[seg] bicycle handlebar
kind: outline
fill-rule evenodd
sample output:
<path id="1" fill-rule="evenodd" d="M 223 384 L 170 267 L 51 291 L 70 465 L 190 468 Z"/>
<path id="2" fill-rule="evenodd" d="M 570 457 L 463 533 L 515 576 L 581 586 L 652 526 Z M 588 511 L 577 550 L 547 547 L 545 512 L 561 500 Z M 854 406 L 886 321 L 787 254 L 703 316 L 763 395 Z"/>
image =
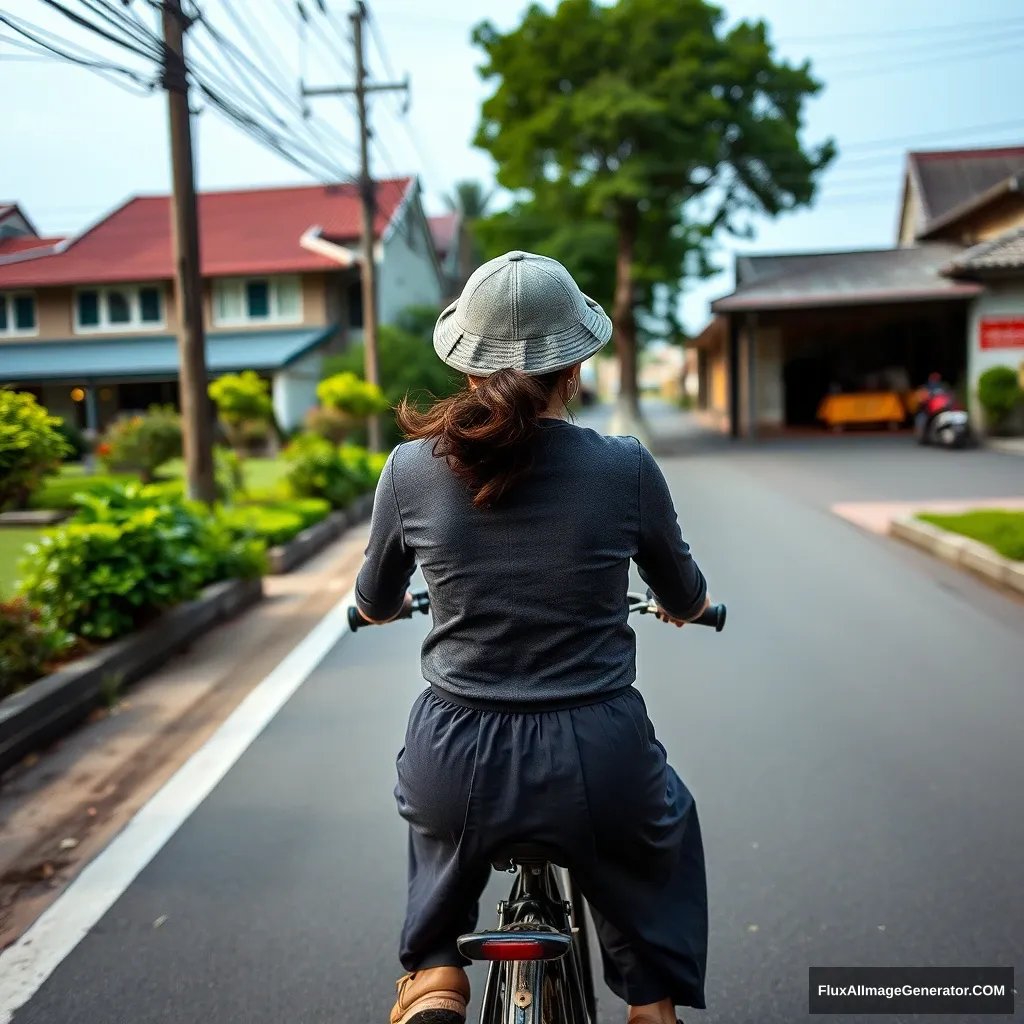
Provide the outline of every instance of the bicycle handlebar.
<path id="1" fill-rule="evenodd" d="M 726 622 L 726 606 L 722 604 L 714 604 L 707 609 L 697 618 L 692 620 L 692 624 L 713 627 L 716 632 L 721 632 Z M 659 610 L 654 598 L 647 595 L 631 592 L 626 595 L 629 613 L 654 614 Z M 427 591 L 413 592 L 411 605 L 403 610 L 393 621 L 411 617 L 415 613 L 428 614 L 430 606 L 429 597 Z M 366 621 L 355 606 L 350 606 L 347 611 L 349 628 L 353 632 L 373 624 Z"/>

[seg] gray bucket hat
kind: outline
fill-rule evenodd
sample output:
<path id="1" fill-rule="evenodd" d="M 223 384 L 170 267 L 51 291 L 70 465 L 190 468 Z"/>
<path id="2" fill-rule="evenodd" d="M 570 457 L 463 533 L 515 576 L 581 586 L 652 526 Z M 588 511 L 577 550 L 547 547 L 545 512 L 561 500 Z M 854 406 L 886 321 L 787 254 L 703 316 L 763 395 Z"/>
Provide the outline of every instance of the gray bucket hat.
<path id="1" fill-rule="evenodd" d="M 593 355 L 610 340 L 613 325 L 598 303 L 583 294 L 567 270 L 559 262 L 544 256 L 514 250 L 484 264 L 471 275 L 459 299 L 441 313 L 433 333 L 435 351 L 444 363 L 462 372 L 483 377 L 503 368 L 515 368 L 533 376 L 564 369 Z"/>

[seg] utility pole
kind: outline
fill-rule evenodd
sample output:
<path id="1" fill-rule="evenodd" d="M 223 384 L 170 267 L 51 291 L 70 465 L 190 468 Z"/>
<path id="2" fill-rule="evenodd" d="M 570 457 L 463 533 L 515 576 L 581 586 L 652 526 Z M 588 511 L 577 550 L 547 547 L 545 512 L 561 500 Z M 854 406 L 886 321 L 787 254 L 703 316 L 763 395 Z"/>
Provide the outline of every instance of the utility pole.
<path id="1" fill-rule="evenodd" d="M 187 74 L 184 53 L 184 34 L 189 22 L 182 9 L 181 0 L 164 0 L 162 11 L 164 54 L 163 83 L 167 93 L 172 174 L 172 212 L 176 298 L 178 313 L 179 389 L 183 426 L 183 443 L 188 496 L 211 504 L 216 497 L 211 418 L 209 411 L 201 277 L 199 259 L 199 238 Z"/>
<path id="2" fill-rule="evenodd" d="M 363 301 L 363 328 L 365 363 L 365 376 L 368 383 L 379 384 L 377 352 L 377 303 L 374 226 L 376 211 L 375 184 L 370 171 L 369 144 L 371 133 L 368 123 L 366 100 L 367 94 L 373 92 L 404 91 L 408 94 L 409 82 L 368 84 L 363 49 L 363 29 L 367 16 L 367 10 L 362 0 L 357 0 L 356 7 L 350 15 L 352 26 L 355 63 L 355 85 L 320 88 L 302 88 L 303 97 L 331 95 L 355 95 L 360 135 L 360 174 L 359 187 L 362 211 L 361 266 L 361 278 Z M 379 452 L 382 446 L 379 416 L 373 416 L 369 423 L 369 446 L 371 451 Z"/>

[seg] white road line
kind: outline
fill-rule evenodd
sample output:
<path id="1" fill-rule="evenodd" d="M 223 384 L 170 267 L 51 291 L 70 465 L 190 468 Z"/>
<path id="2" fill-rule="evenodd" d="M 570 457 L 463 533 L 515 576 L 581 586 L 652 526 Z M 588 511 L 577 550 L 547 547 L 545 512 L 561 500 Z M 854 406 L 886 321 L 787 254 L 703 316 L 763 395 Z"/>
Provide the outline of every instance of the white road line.
<path id="1" fill-rule="evenodd" d="M 16 1010 L 28 1002 L 59 965 L 83 939 L 216 786 L 348 629 L 346 612 L 354 597 L 350 590 L 272 671 L 268 674 L 211 736 L 137 813 L 117 836 L 85 869 L 17 942 L 0 955 L 0 1024 L 9 1024 Z"/>

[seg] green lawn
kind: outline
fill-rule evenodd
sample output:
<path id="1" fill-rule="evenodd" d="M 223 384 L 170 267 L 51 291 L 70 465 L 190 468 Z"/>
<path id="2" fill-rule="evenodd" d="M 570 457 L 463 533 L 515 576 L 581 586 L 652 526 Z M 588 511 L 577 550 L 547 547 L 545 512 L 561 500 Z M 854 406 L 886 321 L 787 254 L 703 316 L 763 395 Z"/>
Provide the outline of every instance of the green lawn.
<path id="1" fill-rule="evenodd" d="M 17 576 L 17 565 L 24 552 L 25 545 L 37 539 L 41 531 L 31 527 L 1 527 L 0 532 L 0 600 L 8 598 L 12 595 L 14 582 Z"/>
<path id="2" fill-rule="evenodd" d="M 93 489 L 114 482 L 129 482 L 137 478 L 129 474 L 108 475 L 101 472 L 91 475 L 85 474 L 84 467 L 79 464 L 67 464 L 62 466 L 60 474 L 49 478 L 40 490 L 36 492 L 31 501 L 32 507 L 38 509 L 67 509 L 73 507 L 72 498 L 76 493 Z"/>
<path id="3" fill-rule="evenodd" d="M 282 459 L 262 458 L 248 458 L 243 461 L 244 479 L 248 498 L 264 500 L 285 499 L 288 495 L 285 480 L 289 467 Z M 176 460 L 167 464 L 160 470 L 160 476 L 166 478 L 182 478 L 185 471 L 183 460 Z"/>
<path id="4" fill-rule="evenodd" d="M 130 474 L 107 474 L 100 472 L 93 475 L 86 474 L 83 466 L 76 464 L 65 464 L 58 475 L 50 478 L 32 499 L 32 507 L 40 509 L 59 509 L 72 508 L 72 495 L 114 482 L 129 482 L 138 479 Z M 263 458 L 251 458 L 243 462 L 248 497 L 260 500 L 282 500 L 288 497 L 285 479 L 289 466 L 282 460 Z M 175 460 L 161 469 L 159 479 L 176 479 L 184 476 L 184 463 L 180 460 Z"/>
<path id="5" fill-rule="evenodd" d="M 938 527 L 987 544 L 1006 558 L 1024 561 L 1024 511 L 992 510 L 978 510 L 958 515 L 922 514 L 918 518 Z"/>

